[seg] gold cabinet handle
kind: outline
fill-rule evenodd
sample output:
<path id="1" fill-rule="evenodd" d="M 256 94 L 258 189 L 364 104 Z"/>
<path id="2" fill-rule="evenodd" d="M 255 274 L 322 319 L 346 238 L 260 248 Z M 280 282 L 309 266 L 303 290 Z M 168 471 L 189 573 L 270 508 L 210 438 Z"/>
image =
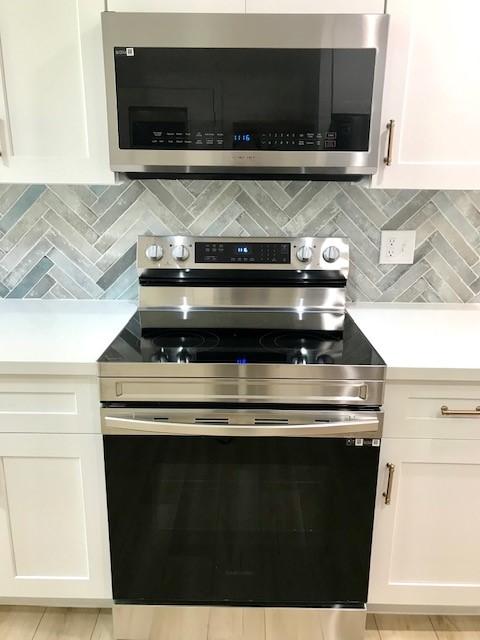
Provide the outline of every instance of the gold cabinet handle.
<path id="1" fill-rule="evenodd" d="M 395 124 L 395 120 L 391 119 L 386 126 L 388 132 L 388 136 L 387 153 L 384 159 L 385 166 L 391 166 L 392 162 L 393 146 L 394 136 Z"/>
<path id="2" fill-rule="evenodd" d="M 461 416 L 480 417 L 480 406 L 478 406 L 474 409 L 468 410 L 457 409 L 459 410 L 449 409 L 445 404 L 440 408 L 442 416 Z"/>
<path id="3" fill-rule="evenodd" d="M 386 466 L 388 470 L 388 478 L 386 491 L 382 493 L 384 500 L 385 504 L 388 505 L 391 503 L 391 495 L 393 483 L 393 479 L 395 470 L 395 465 L 392 463 L 387 463 Z"/>

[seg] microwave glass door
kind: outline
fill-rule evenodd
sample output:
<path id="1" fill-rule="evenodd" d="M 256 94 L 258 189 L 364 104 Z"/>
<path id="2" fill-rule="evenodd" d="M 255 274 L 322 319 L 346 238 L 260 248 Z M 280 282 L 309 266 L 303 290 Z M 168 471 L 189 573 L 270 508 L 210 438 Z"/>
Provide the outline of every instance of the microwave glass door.
<path id="1" fill-rule="evenodd" d="M 295 49 L 243 49 L 115 47 L 114 53 L 118 122 L 119 147 L 125 149 L 184 150 L 368 151 L 376 52 L 375 48 Z"/>

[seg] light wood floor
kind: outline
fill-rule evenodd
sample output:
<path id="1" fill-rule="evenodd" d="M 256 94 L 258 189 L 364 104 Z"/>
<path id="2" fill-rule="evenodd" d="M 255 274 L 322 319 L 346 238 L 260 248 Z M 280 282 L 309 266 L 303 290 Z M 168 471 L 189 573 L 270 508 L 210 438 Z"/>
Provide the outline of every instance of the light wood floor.
<path id="1" fill-rule="evenodd" d="M 0 606 L 0 640 L 113 640 L 111 610 L 62 608 L 22 607 Z M 480 640 L 480 616 L 431 616 L 385 615 L 368 615 L 367 622 L 366 640 Z"/>

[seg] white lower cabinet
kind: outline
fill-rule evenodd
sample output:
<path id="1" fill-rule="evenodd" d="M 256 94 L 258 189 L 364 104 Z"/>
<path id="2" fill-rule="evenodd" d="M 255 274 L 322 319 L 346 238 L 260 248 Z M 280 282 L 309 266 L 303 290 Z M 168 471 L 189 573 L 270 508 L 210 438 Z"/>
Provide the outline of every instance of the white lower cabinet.
<path id="1" fill-rule="evenodd" d="M 101 434 L 31 434 L 0 433 L 0 599 L 5 598 L 112 599 L 111 585 L 102 438 Z"/>
<path id="2" fill-rule="evenodd" d="M 424 438 L 384 438 L 382 444 L 373 543 L 369 595 L 369 604 L 374 611 L 376 605 L 432 606 L 480 606 L 480 441 Z M 383 494 L 387 487 L 389 470 L 386 463 L 395 465 L 392 479 L 390 504 L 386 504 Z"/>

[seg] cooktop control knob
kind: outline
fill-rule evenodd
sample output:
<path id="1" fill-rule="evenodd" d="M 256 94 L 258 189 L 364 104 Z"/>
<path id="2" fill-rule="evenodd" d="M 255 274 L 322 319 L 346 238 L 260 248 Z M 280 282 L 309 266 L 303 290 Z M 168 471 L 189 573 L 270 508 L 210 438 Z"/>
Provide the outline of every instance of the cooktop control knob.
<path id="1" fill-rule="evenodd" d="M 162 259 L 163 255 L 163 249 L 161 246 L 157 245 L 151 245 L 146 248 L 145 254 L 147 258 L 153 261 L 159 261 Z"/>
<path id="2" fill-rule="evenodd" d="M 332 263 L 336 261 L 340 256 L 340 251 L 337 247 L 333 246 L 328 246 L 323 252 L 323 259 L 328 263 Z"/>
<path id="3" fill-rule="evenodd" d="M 299 261 L 305 263 L 307 263 L 311 261 L 313 254 L 313 252 L 312 248 L 306 245 L 302 245 L 297 249 L 296 256 Z"/>
<path id="4" fill-rule="evenodd" d="M 172 250 L 172 255 L 175 260 L 182 261 L 186 261 L 189 257 L 190 253 L 188 248 L 184 245 L 180 244 L 181 245 L 175 245 Z"/>

